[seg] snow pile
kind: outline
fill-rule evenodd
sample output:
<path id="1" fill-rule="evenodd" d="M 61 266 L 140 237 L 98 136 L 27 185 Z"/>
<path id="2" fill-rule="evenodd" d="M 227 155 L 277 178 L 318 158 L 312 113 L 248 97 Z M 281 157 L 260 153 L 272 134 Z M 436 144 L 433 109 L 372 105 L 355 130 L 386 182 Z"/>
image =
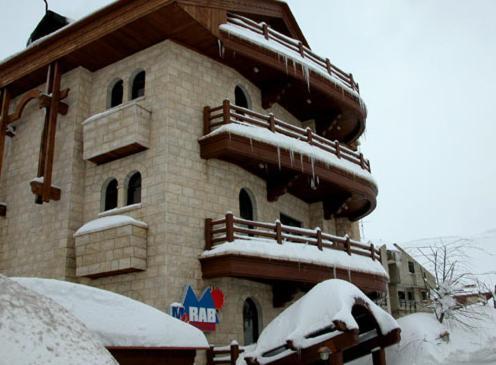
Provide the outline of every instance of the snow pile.
<path id="1" fill-rule="evenodd" d="M 358 329 L 358 325 L 352 314 L 352 309 L 358 299 L 367 304 L 371 313 L 377 321 L 382 334 L 387 334 L 399 327 L 396 321 L 386 312 L 374 303 L 354 285 L 342 280 L 332 279 L 319 283 L 301 298 L 290 306 L 279 315 L 262 331 L 254 351 L 241 357 L 249 356 L 256 357 L 260 362 L 263 353 L 283 345 L 288 341 L 292 341 L 295 346 L 300 349 L 314 345 L 341 333 L 339 330 L 313 338 L 306 338 L 309 334 L 314 333 L 331 325 L 336 321 L 343 322 L 349 330 Z M 293 353 L 289 349 L 277 355 L 278 359 Z"/>
<path id="2" fill-rule="evenodd" d="M 63 307 L 70 312 L 88 327 L 91 331 L 99 336 L 103 344 L 108 347 L 112 346 L 179 348 L 208 348 L 208 343 L 203 333 L 199 330 L 160 311 L 145 304 L 111 292 L 87 286 L 57 280 L 30 278 L 14 278 L 18 283 L 49 298 Z"/>
<path id="3" fill-rule="evenodd" d="M 339 158 L 335 155 L 308 143 L 276 132 L 271 132 L 264 128 L 257 127 L 243 122 L 236 122 L 223 125 L 206 135 L 200 138 L 200 140 L 223 133 L 227 133 L 249 138 L 254 140 L 272 145 L 290 151 L 292 157 L 296 153 L 307 156 L 312 161 L 317 160 L 329 166 L 332 166 L 345 171 L 353 175 L 361 178 L 371 183 L 376 186 L 377 185 L 371 174 L 367 170 L 363 169 L 358 165 L 345 159 Z M 301 166 L 301 162 L 296 159 L 293 162 L 294 166 Z"/>
<path id="4" fill-rule="evenodd" d="M 362 100 L 358 92 L 354 90 L 340 78 L 330 75 L 327 70 L 308 58 L 303 58 L 300 53 L 289 48 L 272 39 L 265 39 L 264 35 L 250 30 L 238 25 L 229 23 L 220 25 L 219 29 L 231 35 L 274 52 L 285 59 L 286 67 L 286 71 L 289 71 L 288 66 L 288 60 L 292 61 L 294 70 L 296 71 L 296 64 L 300 65 L 308 87 L 310 82 L 309 77 L 310 70 L 346 90 L 346 91 L 359 99 L 361 105 L 364 105 Z M 285 37 L 287 41 L 296 45 L 299 44 L 297 40 L 287 37 Z M 233 21 L 237 21 L 235 18 Z"/>
<path id="5" fill-rule="evenodd" d="M 419 254 L 418 248 L 427 248 L 433 246 L 442 244 L 449 245 L 463 245 L 463 251 L 461 253 L 463 257 L 460 261 L 459 267 L 465 271 L 471 273 L 473 277 L 479 280 L 487 286 L 490 290 L 495 288 L 496 282 L 496 229 L 479 234 L 468 236 L 444 236 L 428 238 L 403 243 L 401 245 L 425 267 L 431 269 L 428 261 Z"/>
<path id="6" fill-rule="evenodd" d="M 469 364 L 473 365 L 480 364 L 496 364 L 496 310 L 491 303 L 485 306 L 477 305 L 469 307 L 473 310 L 472 317 L 464 319 L 469 327 L 464 326 L 458 322 L 449 320 L 442 324 L 438 322 L 433 314 L 425 313 L 414 314 L 398 319 L 402 330 L 402 339 L 400 343 L 387 349 L 388 364 L 395 365 L 406 364 L 417 365 L 438 365 Z M 449 339 L 445 336 L 443 341 L 441 334 L 449 333 Z"/>
<path id="7" fill-rule="evenodd" d="M 123 215 L 116 215 L 112 216 L 104 217 L 90 221 L 84 225 L 75 232 L 74 237 L 86 234 L 93 233 L 113 228 L 124 226 L 129 224 L 140 227 L 147 228 L 147 224 L 141 221 L 135 219 L 131 217 Z"/>
<path id="8" fill-rule="evenodd" d="M 113 365 L 118 364 L 100 342 L 82 323 L 64 308 L 48 298 L 32 291 L 1 275 L 0 276 L 0 363 L 11 365 L 38 365 L 42 364 L 61 365 Z"/>
<path id="9" fill-rule="evenodd" d="M 248 237 L 245 239 L 236 239 L 233 241 L 220 244 L 208 251 L 204 251 L 201 256 L 203 258 L 226 255 L 230 254 L 265 258 L 277 260 L 284 260 L 326 266 L 330 268 L 336 268 L 373 274 L 388 277 L 381 263 L 368 257 L 355 254 L 349 255 L 343 251 L 324 248 L 321 252 L 316 245 L 309 245 L 285 241 L 281 244 L 277 244 L 274 240 L 259 238 L 254 238 Z"/>

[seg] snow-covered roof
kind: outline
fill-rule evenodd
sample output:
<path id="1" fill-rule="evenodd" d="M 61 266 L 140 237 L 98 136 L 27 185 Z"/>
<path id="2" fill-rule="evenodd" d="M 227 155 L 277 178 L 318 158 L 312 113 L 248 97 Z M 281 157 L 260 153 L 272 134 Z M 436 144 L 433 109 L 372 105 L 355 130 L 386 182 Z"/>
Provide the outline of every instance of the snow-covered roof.
<path id="1" fill-rule="evenodd" d="M 326 266 L 330 268 L 334 268 L 356 271 L 388 277 L 381 263 L 368 257 L 355 254 L 349 255 L 343 251 L 325 248 L 321 252 L 316 245 L 307 245 L 285 241 L 281 244 L 276 244 L 274 240 L 251 237 L 244 239 L 241 238 L 215 246 L 210 250 L 202 252 L 201 258 L 220 256 L 229 254 L 267 258 L 277 260 L 284 260 Z"/>
<path id="2" fill-rule="evenodd" d="M 331 325 L 336 321 L 344 323 L 349 330 L 360 329 L 352 314 L 352 309 L 358 300 L 365 304 L 377 322 L 382 334 L 386 335 L 399 327 L 398 323 L 386 312 L 374 303 L 354 285 L 346 281 L 335 279 L 331 279 L 318 284 L 305 295 L 282 312 L 262 331 L 254 351 L 250 353 L 243 354 L 243 357 L 256 357 L 260 362 L 260 356 L 265 353 L 291 341 L 296 348 L 303 349 L 311 346 L 333 337 L 341 332 L 335 331 L 325 335 L 312 338 L 305 338 L 310 334 L 315 333 Z M 292 352 L 288 349 L 276 356 L 282 358 Z"/>
<path id="3" fill-rule="evenodd" d="M 131 224 L 138 227 L 147 228 L 147 224 L 141 221 L 135 219 L 129 216 L 123 215 L 114 215 L 100 218 L 90 221 L 85 224 L 74 233 L 74 237 L 86 234 L 91 233 L 97 232 L 109 229 L 123 226 Z"/>
<path id="4" fill-rule="evenodd" d="M 310 145 L 309 143 L 275 132 L 271 132 L 264 128 L 257 127 L 243 122 L 236 122 L 223 125 L 206 135 L 200 138 L 200 140 L 223 133 L 227 133 L 249 138 L 261 142 L 265 143 L 309 157 L 310 159 L 319 161 L 330 166 L 338 168 L 363 179 L 377 186 L 377 185 L 370 172 L 347 160 L 338 158 L 337 156 L 318 147 Z M 295 165 L 300 162 L 295 161 Z"/>
<path id="5" fill-rule="evenodd" d="M 89 365 L 116 365 L 117 363 L 101 343 L 98 337 L 91 333 L 74 315 L 52 300 L 33 291 L 4 276 L 0 275 L 0 363 L 7 365 Z"/>
<path id="6" fill-rule="evenodd" d="M 13 278 L 20 284 L 55 301 L 76 317 L 101 339 L 102 343 L 108 347 L 150 347 L 173 348 L 208 348 L 208 343 L 203 333 L 195 327 L 174 318 L 152 307 L 124 296 L 107 291 L 83 285 L 58 280 L 31 278 Z"/>

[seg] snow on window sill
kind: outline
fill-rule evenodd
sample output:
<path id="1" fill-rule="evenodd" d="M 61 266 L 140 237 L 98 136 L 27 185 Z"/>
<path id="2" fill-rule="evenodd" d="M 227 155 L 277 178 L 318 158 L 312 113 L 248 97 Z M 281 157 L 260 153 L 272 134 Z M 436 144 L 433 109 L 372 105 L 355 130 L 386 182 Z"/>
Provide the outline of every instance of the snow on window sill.
<path id="1" fill-rule="evenodd" d="M 116 215 L 132 211 L 141 209 L 142 207 L 142 203 L 138 203 L 136 204 L 129 205 L 122 207 L 120 207 L 105 211 L 98 214 L 98 217 L 104 217 Z"/>

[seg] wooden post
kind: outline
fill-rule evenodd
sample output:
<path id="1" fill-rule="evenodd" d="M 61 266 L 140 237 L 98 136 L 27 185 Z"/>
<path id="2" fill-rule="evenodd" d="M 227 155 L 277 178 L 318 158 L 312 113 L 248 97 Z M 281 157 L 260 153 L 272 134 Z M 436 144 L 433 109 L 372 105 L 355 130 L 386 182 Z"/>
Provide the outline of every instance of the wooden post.
<path id="1" fill-rule="evenodd" d="M 205 218 L 205 227 L 204 231 L 205 245 L 205 250 L 210 250 L 212 247 L 212 220 L 211 218 L 207 218 L 206 220 Z"/>
<path id="2" fill-rule="evenodd" d="M 232 344 L 230 347 L 230 365 L 236 365 L 236 362 L 239 356 L 240 351 L 239 350 L 239 345 L 237 344 Z"/>
<path id="3" fill-rule="evenodd" d="M 276 131 L 275 126 L 275 118 L 273 113 L 269 113 L 269 127 L 272 132 L 275 132 Z"/>
<path id="4" fill-rule="evenodd" d="M 298 46 L 299 52 L 302 58 L 306 57 L 305 56 L 305 52 L 303 43 L 300 41 L 298 44 Z"/>
<path id="5" fill-rule="evenodd" d="M 317 227 L 316 230 L 317 243 L 318 249 L 322 251 L 323 249 L 322 237 L 322 233 L 320 227 Z"/>
<path id="6" fill-rule="evenodd" d="M 373 352 L 372 351 L 372 355 L 373 365 L 386 365 L 385 350 L 382 348 L 378 350 Z"/>
<path id="7" fill-rule="evenodd" d="M 208 351 L 207 349 L 207 365 L 214 365 L 214 346 L 210 346 L 209 349 Z"/>
<path id="8" fill-rule="evenodd" d="M 345 242 L 345 249 L 349 256 L 350 254 L 351 256 L 351 246 L 350 239 L 349 235 L 346 235 L 345 238 L 346 239 Z"/>
<path id="9" fill-rule="evenodd" d="M 278 220 L 276 220 L 275 227 L 276 239 L 278 244 L 282 244 L 282 226 L 280 221 Z"/>
<path id="10" fill-rule="evenodd" d="M 375 251 L 374 244 L 371 243 L 370 246 L 371 257 L 374 262 L 376 258 L 375 255 Z"/>
<path id="11" fill-rule="evenodd" d="M 326 58 L 326 67 L 328 72 L 331 77 L 332 75 L 332 68 L 331 63 L 329 59 L 330 58 Z"/>
<path id="12" fill-rule="evenodd" d="M 227 242 L 231 242 L 234 241 L 234 218 L 232 213 L 228 213 L 225 215 L 226 225 L 226 238 Z"/>
<path id="13" fill-rule="evenodd" d="M 265 23 L 262 23 L 263 33 L 266 40 L 269 40 L 269 32 L 267 23 L 263 22 Z"/>
<path id="14" fill-rule="evenodd" d="M 352 90 L 356 90 L 356 86 L 354 81 L 353 74 L 351 73 L 349 74 L 350 82 Z"/>
<path id="15" fill-rule="evenodd" d="M 336 157 L 341 158 L 341 147 L 339 141 L 335 140 Z"/>
<path id="16" fill-rule="evenodd" d="M 306 130 L 307 137 L 307 141 L 311 146 L 313 143 L 313 136 L 312 132 L 313 133 L 310 127 L 307 127 Z"/>
<path id="17" fill-rule="evenodd" d="M 362 152 L 359 153 L 360 165 L 362 169 L 365 169 L 365 164 L 364 157 Z"/>
<path id="18" fill-rule="evenodd" d="M 210 133 L 211 131 L 210 125 L 210 121 L 211 111 L 209 106 L 205 106 L 203 112 L 203 134 L 206 135 Z"/>
<path id="19" fill-rule="evenodd" d="M 224 100 L 223 103 L 223 123 L 225 124 L 229 124 L 230 122 L 230 101 L 228 100 Z"/>
<path id="20" fill-rule="evenodd" d="M 339 352 L 331 353 L 330 355 L 329 364 L 332 365 L 344 365 L 343 354 L 340 350 Z"/>

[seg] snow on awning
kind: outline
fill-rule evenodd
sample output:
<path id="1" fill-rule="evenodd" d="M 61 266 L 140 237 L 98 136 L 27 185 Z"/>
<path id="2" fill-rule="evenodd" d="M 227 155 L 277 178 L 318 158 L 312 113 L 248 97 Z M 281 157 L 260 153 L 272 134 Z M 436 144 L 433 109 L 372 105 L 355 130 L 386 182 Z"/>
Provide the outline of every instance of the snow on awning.
<path id="1" fill-rule="evenodd" d="M 131 217 L 123 215 L 114 215 L 100 218 L 90 221 L 85 224 L 74 233 L 74 237 L 86 234 L 93 233 L 113 228 L 115 228 L 131 224 L 138 227 L 147 228 L 148 226 L 147 224 L 141 221 L 135 219 Z"/>
<path id="2" fill-rule="evenodd" d="M 368 334 L 385 336 L 398 330 L 399 326 L 392 316 L 377 305 L 355 286 L 346 281 L 335 279 L 331 279 L 318 284 L 306 294 L 276 317 L 262 332 L 253 352 L 244 354 L 243 358 L 255 358 L 260 364 L 272 362 L 290 355 L 298 351 L 323 342 L 341 334 L 343 329 L 347 331 L 360 331 L 359 325 L 353 314 L 354 307 L 358 304 L 366 309 L 377 323 L 378 327 L 377 331 L 371 331 L 365 336 L 360 337 L 357 345 L 368 340 Z M 284 348 L 289 342 L 294 349 Z M 282 351 L 275 351 L 275 349 L 282 349 Z M 326 328 L 331 330 L 325 332 Z"/>
<path id="3" fill-rule="evenodd" d="M 106 347 L 153 347 L 181 349 L 201 349 L 208 348 L 208 343 L 203 333 L 195 327 L 174 318 L 152 307 L 124 296 L 107 291 L 83 285 L 49 279 L 27 278 L 14 278 L 18 283 L 53 300 L 69 311 L 82 322 L 94 333 L 99 336 Z"/>
<path id="4" fill-rule="evenodd" d="M 37 293 L 19 284 L 15 281 L 0 275 L 0 363 L 11 365 L 44 364 L 59 365 L 118 365 L 115 360 L 100 342 L 99 338 L 93 334 L 71 313 L 51 299 Z"/>
<path id="5" fill-rule="evenodd" d="M 247 237 L 242 239 L 236 239 L 233 241 L 220 244 L 207 251 L 204 251 L 201 256 L 203 258 L 219 256 L 230 254 L 267 258 L 277 260 L 284 260 L 326 266 L 330 268 L 335 268 L 373 274 L 385 277 L 389 276 L 380 262 L 369 257 L 358 255 L 349 255 L 344 251 L 329 249 L 319 250 L 317 246 L 313 245 L 307 245 L 285 241 L 281 244 L 274 244 L 273 240 L 261 238 L 255 238 Z"/>
<path id="6" fill-rule="evenodd" d="M 223 133 L 227 133 L 249 138 L 261 142 L 265 143 L 296 153 L 306 156 L 313 160 L 316 160 L 328 165 L 345 171 L 353 175 L 361 178 L 377 186 L 375 181 L 370 172 L 347 160 L 338 158 L 337 156 L 318 147 L 310 145 L 309 143 L 275 132 L 268 132 L 267 129 L 256 127 L 246 123 L 239 122 L 223 125 L 206 135 L 200 138 L 200 140 Z"/>

